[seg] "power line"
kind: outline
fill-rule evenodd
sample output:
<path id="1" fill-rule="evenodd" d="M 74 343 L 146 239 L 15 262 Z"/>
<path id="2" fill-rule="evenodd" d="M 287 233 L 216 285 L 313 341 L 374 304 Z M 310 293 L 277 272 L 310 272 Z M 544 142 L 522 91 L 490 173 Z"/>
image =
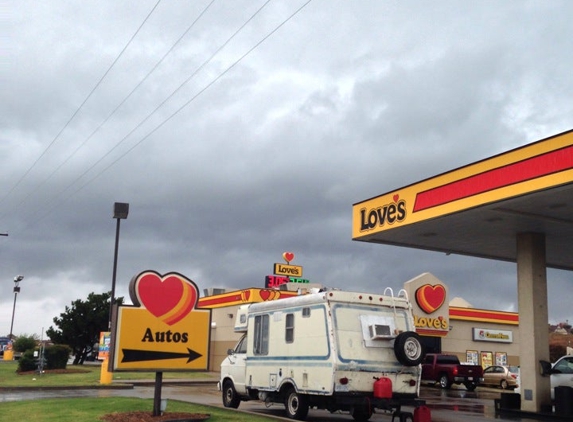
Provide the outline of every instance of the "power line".
<path id="1" fill-rule="evenodd" d="M 64 199 L 62 203 L 68 200 L 99 177 L 161 128 L 230 71 L 275 33 L 307 6 L 313 0 L 308 0 L 240 57 L 206 85 L 186 102 L 133 145 L 130 148 L 88 180 Z M 205 62 L 171 94 L 157 107 L 137 125 L 109 151 L 93 165 L 73 182 L 57 195 L 57 198 L 66 191 L 89 172 L 142 125 L 146 121 L 170 98 L 184 85 L 227 44 L 234 36 L 268 4 L 272 0 L 269 0 L 259 8 L 251 18 L 247 21 Z M 47 217 L 55 209 L 56 205 L 52 205 L 44 215 L 33 221 L 37 223 Z M 25 230 L 31 227 L 34 224 L 29 224 Z M 55 197 L 52 202 L 56 199 Z"/>
<path id="2" fill-rule="evenodd" d="M 94 130 L 84 140 L 59 166 L 32 191 L 27 195 L 18 203 L 12 207 L 12 209 L 20 207 L 24 203 L 43 186 L 63 167 L 78 153 L 80 149 L 84 147 L 87 143 L 116 113 L 151 75 L 183 39 L 208 10 L 216 0 L 211 0 L 211 1 L 169 49 L 151 69 L 128 94 Z M 8 212 L 4 212 L 0 217 L 1 219 Z M 76 182 L 77 178 L 76 179 L 72 184 Z"/>
<path id="3" fill-rule="evenodd" d="M 16 189 L 37 164 L 46 154 L 56 142 L 75 117 L 80 111 L 101 84 L 106 77 L 121 57 L 136 36 L 153 13 L 161 1 L 159 0 L 157 2 L 151 10 L 127 43 L 93 88 L 87 96 L 49 144 L 40 155 L 15 184 L 0 200 L 0 204 Z"/>

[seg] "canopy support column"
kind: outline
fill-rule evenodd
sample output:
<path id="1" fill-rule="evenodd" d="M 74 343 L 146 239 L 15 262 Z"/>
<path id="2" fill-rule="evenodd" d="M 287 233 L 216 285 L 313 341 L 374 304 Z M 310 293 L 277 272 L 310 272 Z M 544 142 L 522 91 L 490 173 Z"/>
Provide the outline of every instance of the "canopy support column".
<path id="1" fill-rule="evenodd" d="M 541 233 L 519 233 L 517 237 L 518 309 L 519 315 L 520 349 L 521 407 L 523 411 L 539 412 L 547 409 L 551 402 L 550 395 L 550 378 L 541 376 L 539 360 L 549 361 L 548 306 L 546 264 L 545 235 Z"/>

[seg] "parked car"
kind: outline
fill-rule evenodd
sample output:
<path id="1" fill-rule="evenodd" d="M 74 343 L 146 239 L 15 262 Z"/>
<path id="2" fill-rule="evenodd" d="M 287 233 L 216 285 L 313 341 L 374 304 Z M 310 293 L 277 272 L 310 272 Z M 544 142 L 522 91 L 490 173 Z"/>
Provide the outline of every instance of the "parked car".
<path id="1" fill-rule="evenodd" d="M 454 355 L 428 353 L 425 357 L 422 363 L 422 380 L 427 382 L 430 381 L 439 384 L 442 389 L 449 389 L 454 384 L 464 384 L 467 390 L 472 391 L 483 381 L 483 368 L 479 365 L 475 365 L 461 364 L 458 357 Z"/>
<path id="2" fill-rule="evenodd" d="M 497 365 L 493 365 L 488 367 L 484 370 L 483 375 L 484 380 L 481 385 L 488 386 L 501 387 L 502 389 L 515 388 L 517 387 L 518 369 L 517 367 L 513 367 Z"/>
<path id="3" fill-rule="evenodd" d="M 573 387 L 573 355 L 565 355 L 558 359 L 551 367 L 548 371 L 544 371 L 544 375 L 550 375 L 551 393 L 551 398 L 554 399 L 554 388 L 560 386 L 564 386 Z"/>

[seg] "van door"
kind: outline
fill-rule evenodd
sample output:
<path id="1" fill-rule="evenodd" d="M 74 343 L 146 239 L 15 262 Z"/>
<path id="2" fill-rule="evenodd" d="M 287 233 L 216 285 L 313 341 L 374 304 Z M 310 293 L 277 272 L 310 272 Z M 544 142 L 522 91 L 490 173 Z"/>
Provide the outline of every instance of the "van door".
<path id="1" fill-rule="evenodd" d="M 227 358 L 229 363 L 226 369 L 231 378 L 234 380 L 234 385 L 237 392 L 242 395 L 246 394 L 245 380 L 246 376 L 246 363 L 247 341 L 247 335 L 245 334 L 239 341 L 232 353 L 229 354 Z"/>

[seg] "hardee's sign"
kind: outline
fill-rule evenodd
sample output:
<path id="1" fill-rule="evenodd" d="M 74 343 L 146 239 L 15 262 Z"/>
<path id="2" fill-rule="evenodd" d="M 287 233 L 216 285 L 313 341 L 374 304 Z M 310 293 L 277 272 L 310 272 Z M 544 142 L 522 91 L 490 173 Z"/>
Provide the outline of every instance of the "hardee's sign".
<path id="1" fill-rule="evenodd" d="M 449 316 L 448 293 L 447 286 L 438 279 L 429 273 L 425 273 L 405 283 L 404 287 L 407 292 L 412 304 L 414 319 L 414 323 L 417 333 L 429 336 L 446 336 L 449 331 Z"/>

